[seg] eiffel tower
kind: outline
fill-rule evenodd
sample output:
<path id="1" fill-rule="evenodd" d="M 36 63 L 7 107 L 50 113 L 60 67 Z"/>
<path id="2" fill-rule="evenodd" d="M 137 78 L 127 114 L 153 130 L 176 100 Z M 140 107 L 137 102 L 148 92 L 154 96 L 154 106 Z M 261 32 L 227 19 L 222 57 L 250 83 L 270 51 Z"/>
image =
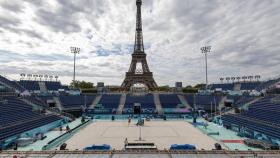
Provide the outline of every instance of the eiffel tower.
<path id="1" fill-rule="evenodd" d="M 149 69 L 146 58 L 146 54 L 144 50 L 143 39 L 142 27 L 141 10 L 142 0 L 136 0 L 137 11 L 136 18 L 136 29 L 135 38 L 134 51 L 132 54 L 132 60 L 128 72 L 126 72 L 126 76 L 121 86 L 121 89 L 124 90 L 129 91 L 131 86 L 135 84 L 142 84 L 146 85 L 149 90 L 154 90 L 158 87 L 155 81 L 154 82 L 153 74 Z"/>

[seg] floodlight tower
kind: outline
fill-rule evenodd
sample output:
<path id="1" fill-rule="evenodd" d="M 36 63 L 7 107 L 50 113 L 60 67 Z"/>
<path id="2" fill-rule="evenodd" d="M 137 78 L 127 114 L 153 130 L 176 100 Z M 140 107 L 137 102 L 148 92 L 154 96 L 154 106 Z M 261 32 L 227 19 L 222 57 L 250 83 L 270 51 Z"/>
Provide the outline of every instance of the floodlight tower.
<path id="1" fill-rule="evenodd" d="M 76 76 L 75 72 L 76 68 L 75 69 L 76 65 L 76 54 L 79 54 L 80 50 L 80 48 L 76 47 L 70 47 L 71 53 L 75 54 L 74 55 L 74 66 L 73 79 L 73 83 L 75 88 L 75 74 Z"/>
<path id="2" fill-rule="evenodd" d="M 208 82 L 208 70 L 207 59 L 207 55 L 210 51 L 211 50 L 211 46 L 206 46 L 201 48 L 201 53 L 204 53 L 205 55 L 205 60 L 206 72 L 205 70 L 206 74 L 206 85 L 205 90 L 207 88 Z"/>

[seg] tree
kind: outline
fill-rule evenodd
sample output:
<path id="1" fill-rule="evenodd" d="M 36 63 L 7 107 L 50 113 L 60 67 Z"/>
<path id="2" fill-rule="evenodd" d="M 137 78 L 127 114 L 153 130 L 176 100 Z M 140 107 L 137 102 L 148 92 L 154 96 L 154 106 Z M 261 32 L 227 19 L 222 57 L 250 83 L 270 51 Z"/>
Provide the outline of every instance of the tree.
<path id="1" fill-rule="evenodd" d="M 158 91 L 169 91 L 170 89 L 171 88 L 167 85 L 165 86 L 160 86 L 158 87 Z"/>
<path id="2" fill-rule="evenodd" d="M 94 88 L 94 84 L 90 82 L 82 81 L 75 81 L 75 83 L 72 81 L 70 85 L 72 87 L 83 89 L 90 89 Z"/>
<path id="3" fill-rule="evenodd" d="M 198 91 L 198 89 L 194 87 L 193 87 L 190 85 L 186 86 L 184 89 L 183 87 L 183 92 L 186 93 L 197 93 Z"/>
<path id="4" fill-rule="evenodd" d="M 198 84 L 194 86 L 194 88 L 199 89 L 204 89 L 205 88 L 205 84 Z"/>

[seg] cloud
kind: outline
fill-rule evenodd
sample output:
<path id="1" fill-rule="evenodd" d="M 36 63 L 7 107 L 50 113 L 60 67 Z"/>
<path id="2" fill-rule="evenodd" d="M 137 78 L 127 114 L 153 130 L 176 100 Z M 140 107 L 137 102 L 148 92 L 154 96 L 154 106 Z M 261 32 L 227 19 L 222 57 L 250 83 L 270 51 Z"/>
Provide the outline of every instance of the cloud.
<path id="1" fill-rule="evenodd" d="M 248 1 L 238 0 L 223 1 L 219 0 L 199 0 L 195 1 L 189 0 L 143 0 L 142 10 L 144 43 L 149 66 L 154 75 L 156 82 L 160 85 L 173 85 L 177 81 L 182 81 L 186 85 L 204 82 L 205 67 L 204 56 L 200 51 L 200 46 L 211 45 L 213 50 L 208 54 L 209 78 L 210 82 L 219 82 L 220 76 L 241 76 L 249 74 L 255 75 L 259 74 L 264 79 L 278 76 L 280 64 L 280 47 L 279 43 L 280 35 L 279 31 L 280 25 L 280 0 L 252 0 Z M 0 43 L 1 47 L 0 72 L 13 77 L 22 72 L 55 74 L 61 76 L 62 82 L 67 83 L 72 80 L 73 68 L 73 55 L 68 47 L 76 46 L 81 48 L 81 52 L 77 56 L 77 78 L 93 82 L 103 81 L 107 84 L 120 85 L 129 66 L 134 47 L 136 5 L 134 0 L 89 0 L 82 1 L 70 0 L 36 1 L 26 0 L 21 3 L 15 0 L 9 0 L 0 3 L 0 29 Z"/>
<path id="2" fill-rule="evenodd" d="M 41 24 L 50 28 L 54 31 L 57 32 L 69 33 L 72 32 L 80 32 L 81 30 L 81 29 L 77 21 L 76 22 L 77 18 L 71 17 L 71 14 L 64 13 L 63 11 L 58 13 L 49 11 L 44 9 L 40 9 L 37 11 L 37 15 L 38 15 L 36 20 Z M 68 17 L 66 17 L 63 15 L 68 15 Z"/>
<path id="3" fill-rule="evenodd" d="M 13 12 L 20 13 L 18 12 L 23 12 L 23 10 L 24 6 L 19 3 L 14 3 L 15 1 L 14 2 L 10 1 L 2 1 L 1 6 L 2 8 Z"/>

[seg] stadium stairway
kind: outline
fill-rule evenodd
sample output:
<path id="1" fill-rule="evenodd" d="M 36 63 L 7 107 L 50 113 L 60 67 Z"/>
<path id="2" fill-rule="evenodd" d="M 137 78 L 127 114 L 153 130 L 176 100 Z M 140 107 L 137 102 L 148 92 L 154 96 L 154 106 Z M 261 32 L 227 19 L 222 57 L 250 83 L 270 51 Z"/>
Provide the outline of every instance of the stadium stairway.
<path id="1" fill-rule="evenodd" d="M 245 104 L 249 106 L 254 103 L 264 98 L 265 97 L 261 97 L 257 98 Z"/>
<path id="2" fill-rule="evenodd" d="M 233 90 L 236 91 L 240 91 L 241 89 L 241 84 L 239 83 L 235 83 L 234 86 Z"/>
<path id="3" fill-rule="evenodd" d="M 45 82 L 38 82 L 40 90 L 40 91 L 45 92 L 47 92 L 47 88 Z"/>
<path id="4" fill-rule="evenodd" d="M 61 108 L 59 108 L 59 111 L 55 109 L 49 108 L 47 104 L 42 101 L 43 102 L 38 102 L 39 98 L 35 98 L 37 97 L 34 98 L 38 100 L 35 103 L 32 99 L 25 97 L 24 97 L 19 100 L 21 100 L 27 104 L 32 106 L 33 109 L 45 109 L 47 113 L 56 114 L 60 115 L 58 116 L 62 118 L 63 118 L 63 116 L 67 117 L 73 120 L 75 120 L 76 117 L 73 115 L 69 113 L 64 112 L 60 109 L 62 109 L 62 106 L 60 101 L 58 98 L 58 103 L 56 101 L 56 105 L 57 104 L 60 104 Z"/>
<path id="5" fill-rule="evenodd" d="M 225 107 L 224 104 L 227 99 L 227 96 L 223 96 L 219 103 L 219 108 L 221 109 Z"/>
<path id="6" fill-rule="evenodd" d="M 177 95 L 180 101 L 186 108 L 191 109 L 191 107 L 188 103 L 184 96 L 179 94 Z"/>
<path id="7" fill-rule="evenodd" d="M 225 111 L 221 113 L 221 115 L 230 114 L 235 114 L 235 110 L 236 109 L 232 108 L 229 110 Z M 258 98 L 257 98 L 253 100 L 246 103 L 247 106 L 249 106 L 254 103 L 262 99 L 264 97 L 260 97 Z M 245 104 L 244 105 L 239 108 L 239 109 L 243 107 Z"/>
<path id="8" fill-rule="evenodd" d="M 59 98 L 60 97 L 53 97 L 53 99 L 58 109 L 61 111 L 63 110 L 63 107 Z"/>
<path id="9" fill-rule="evenodd" d="M 126 98 L 126 93 L 123 93 L 121 96 L 118 108 L 116 113 L 120 115 L 120 113 L 121 115 L 125 104 Z"/>
<path id="10" fill-rule="evenodd" d="M 29 100 L 25 98 L 21 98 L 20 100 L 21 100 L 27 104 L 32 106 L 32 108 L 38 110 L 38 109 L 42 110 L 44 108 L 42 106 L 35 104 Z"/>
<path id="11" fill-rule="evenodd" d="M 102 95 L 97 95 L 90 106 L 88 107 L 91 109 L 92 109 L 100 102 Z"/>
<path id="12" fill-rule="evenodd" d="M 159 95 L 158 93 L 154 93 L 153 95 L 154 95 L 153 99 L 154 97 L 154 101 L 156 108 L 156 109 L 159 115 L 163 115 L 164 113 L 160 100 Z"/>

